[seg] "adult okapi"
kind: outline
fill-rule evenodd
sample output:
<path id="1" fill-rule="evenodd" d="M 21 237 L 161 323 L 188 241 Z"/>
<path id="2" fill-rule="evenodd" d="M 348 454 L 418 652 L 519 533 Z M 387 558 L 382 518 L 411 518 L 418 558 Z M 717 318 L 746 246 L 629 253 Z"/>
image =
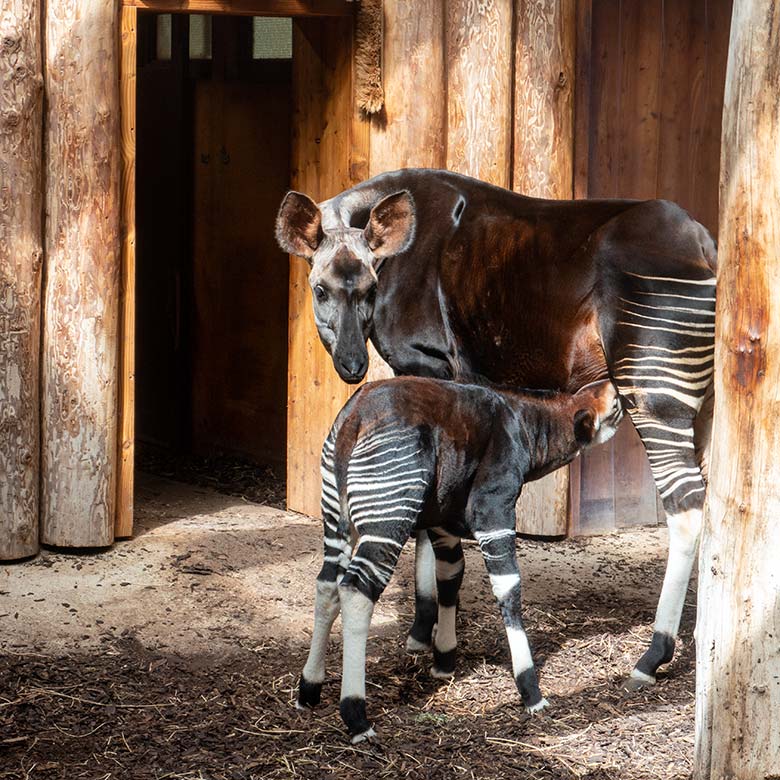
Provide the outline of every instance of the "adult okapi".
<path id="1" fill-rule="evenodd" d="M 439 170 L 412 169 L 379 175 L 318 205 L 302 193 L 290 192 L 282 202 L 276 224 L 280 247 L 309 261 L 315 322 L 340 378 L 355 384 L 367 373 L 367 338 L 397 374 L 488 381 L 509 386 L 574 391 L 587 384 L 610 377 L 645 446 L 667 516 L 670 535 L 669 555 L 650 645 L 625 684 L 631 689 L 654 682 L 657 668 L 672 659 L 681 613 L 699 538 L 705 489 L 700 455 L 709 415 L 705 403 L 713 372 L 716 246 L 708 232 L 682 209 L 666 201 L 599 200 L 557 201 L 529 198 L 464 176 Z M 408 644 L 413 650 L 429 643 L 436 612 L 433 556 L 423 535 L 417 535 L 417 613 Z"/>

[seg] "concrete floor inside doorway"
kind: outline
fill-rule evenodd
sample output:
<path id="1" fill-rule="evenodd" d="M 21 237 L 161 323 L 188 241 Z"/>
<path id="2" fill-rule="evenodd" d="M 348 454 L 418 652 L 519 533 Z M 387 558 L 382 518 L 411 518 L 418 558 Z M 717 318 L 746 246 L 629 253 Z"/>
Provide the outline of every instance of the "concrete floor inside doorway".
<path id="1" fill-rule="evenodd" d="M 614 780 L 689 778 L 692 766 L 694 707 L 693 589 L 689 593 L 677 656 L 655 687 L 637 694 L 623 694 L 619 685 L 647 642 L 665 560 L 666 532 L 655 528 L 556 543 L 518 541 L 526 623 L 540 669 L 540 684 L 552 707 L 536 718 L 524 714 L 510 672 L 506 640 L 477 547 L 469 545 L 459 621 L 459 656 L 455 680 L 446 684 L 429 677 L 430 657 L 405 655 L 403 646 L 413 609 L 413 550 L 409 547 L 375 614 L 368 651 L 368 711 L 378 733 L 378 741 L 351 747 L 339 720 L 340 622 L 334 628 L 331 661 L 320 707 L 304 714 L 294 708 L 295 687 L 311 633 L 314 584 L 321 557 L 321 527 L 310 518 L 152 476 L 138 475 L 136 537 L 99 554 L 73 555 L 44 551 L 35 560 L 0 568 L 0 778 L 131 778 L 206 778 L 210 780 L 268 778 L 528 778 Z"/>

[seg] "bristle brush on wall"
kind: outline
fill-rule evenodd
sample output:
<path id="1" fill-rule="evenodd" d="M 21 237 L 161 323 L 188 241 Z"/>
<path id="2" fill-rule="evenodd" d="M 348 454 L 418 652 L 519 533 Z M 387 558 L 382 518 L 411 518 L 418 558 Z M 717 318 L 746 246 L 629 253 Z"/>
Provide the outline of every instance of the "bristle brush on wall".
<path id="1" fill-rule="evenodd" d="M 378 113 L 384 105 L 384 94 L 382 82 L 383 13 L 383 0 L 360 0 L 357 11 L 355 34 L 355 71 L 357 102 L 362 112 L 369 115 Z"/>

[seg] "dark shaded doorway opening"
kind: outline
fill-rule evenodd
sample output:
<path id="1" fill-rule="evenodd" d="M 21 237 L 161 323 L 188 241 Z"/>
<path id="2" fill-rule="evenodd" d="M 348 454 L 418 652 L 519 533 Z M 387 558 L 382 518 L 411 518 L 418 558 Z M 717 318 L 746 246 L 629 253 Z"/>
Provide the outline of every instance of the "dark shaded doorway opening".
<path id="1" fill-rule="evenodd" d="M 242 495 L 252 500 L 283 506 L 285 491 L 287 383 L 288 259 L 274 243 L 273 224 L 277 207 L 290 182 L 292 23 L 290 19 L 138 13 L 136 211 L 136 468 Z"/>

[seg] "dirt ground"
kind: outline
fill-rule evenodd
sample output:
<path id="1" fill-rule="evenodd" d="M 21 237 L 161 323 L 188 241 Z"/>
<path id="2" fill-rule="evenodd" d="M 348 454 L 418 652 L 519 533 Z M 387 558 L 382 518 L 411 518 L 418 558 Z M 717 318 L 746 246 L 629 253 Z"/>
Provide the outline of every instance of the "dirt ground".
<path id="1" fill-rule="evenodd" d="M 673 780 L 690 777 L 694 723 L 693 594 L 686 608 L 677 657 L 655 687 L 635 695 L 623 694 L 619 685 L 648 640 L 665 557 L 666 532 L 655 529 L 553 544 L 518 540 L 526 621 L 540 669 L 540 684 L 552 707 L 539 717 L 524 714 L 510 674 L 508 648 L 477 547 L 469 546 L 459 625 L 460 651 L 455 681 L 442 684 L 429 676 L 430 657 L 405 655 L 403 646 L 413 609 L 413 550 L 405 549 L 399 569 L 377 608 L 368 651 L 368 711 L 380 737 L 375 743 L 350 746 L 339 718 L 340 622 L 336 624 L 329 675 L 320 708 L 302 714 L 293 707 L 297 677 L 305 659 L 312 618 L 314 583 L 321 555 L 320 526 L 309 518 L 192 486 L 140 474 L 137 492 L 137 536 L 97 555 L 44 552 L 33 561 L 0 567 L 0 778 L 191 779 L 298 778 L 523 778 L 613 780 Z"/>

